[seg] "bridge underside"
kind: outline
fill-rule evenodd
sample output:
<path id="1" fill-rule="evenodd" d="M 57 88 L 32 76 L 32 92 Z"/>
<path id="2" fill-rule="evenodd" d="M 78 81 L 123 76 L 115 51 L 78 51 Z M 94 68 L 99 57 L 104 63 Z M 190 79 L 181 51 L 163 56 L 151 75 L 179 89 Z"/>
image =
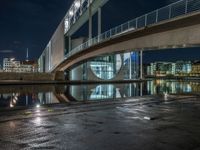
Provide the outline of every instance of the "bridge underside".
<path id="1" fill-rule="evenodd" d="M 145 27 L 138 30 L 128 32 L 119 35 L 109 40 L 93 46 L 81 52 L 75 54 L 70 57 L 64 61 L 58 66 L 53 71 L 63 71 L 71 68 L 82 62 L 95 57 L 107 54 L 114 53 L 124 52 L 132 50 L 140 51 L 141 50 L 157 50 L 175 48 L 197 47 L 200 46 L 200 13 L 197 12 L 192 14 L 175 18 L 171 20 L 161 22 L 157 24 Z"/>

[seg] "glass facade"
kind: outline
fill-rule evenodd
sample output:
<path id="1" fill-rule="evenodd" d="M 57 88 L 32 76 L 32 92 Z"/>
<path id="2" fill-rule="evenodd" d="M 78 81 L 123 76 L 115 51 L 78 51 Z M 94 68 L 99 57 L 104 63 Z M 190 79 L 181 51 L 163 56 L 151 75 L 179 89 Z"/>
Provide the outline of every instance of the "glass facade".
<path id="1" fill-rule="evenodd" d="M 102 79 L 107 80 L 111 79 L 115 77 L 119 71 L 122 65 L 122 62 L 121 55 L 117 54 L 119 55 L 114 55 L 102 57 L 97 58 L 92 61 L 91 61 L 90 65 L 93 72 L 98 78 Z"/>
<path id="2" fill-rule="evenodd" d="M 124 73 L 124 79 L 138 79 L 139 77 L 139 53 L 137 52 L 127 52 L 129 53 L 124 53 L 123 56 Z"/>
<path id="3" fill-rule="evenodd" d="M 107 56 L 97 57 L 71 70 L 69 74 L 70 75 L 69 79 L 72 80 L 98 80 L 96 79 L 105 80 L 131 80 L 138 79 L 139 77 L 139 70 L 140 66 L 139 62 L 139 52 L 126 52 L 128 53 L 116 54 L 109 55 Z"/>

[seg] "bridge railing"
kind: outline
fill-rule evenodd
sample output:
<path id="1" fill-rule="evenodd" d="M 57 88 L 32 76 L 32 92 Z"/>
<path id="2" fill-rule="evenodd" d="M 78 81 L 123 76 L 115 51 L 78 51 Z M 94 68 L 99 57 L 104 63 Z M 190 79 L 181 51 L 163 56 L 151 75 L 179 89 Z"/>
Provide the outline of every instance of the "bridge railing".
<path id="1" fill-rule="evenodd" d="M 161 8 L 144 15 L 136 18 L 127 22 L 123 24 L 113 28 L 93 38 L 73 49 L 66 55 L 65 59 L 66 59 L 71 56 L 90 47 L 100 43 L 116 37 L 129 31 L 135 31 L 133 30 L 144 28 L 144 27 L 158 23 L 162 21 L 164 21 L 175 18 L 176 17 L 191 13 L 200 10 L 200 0 L 181 0 Z"/>

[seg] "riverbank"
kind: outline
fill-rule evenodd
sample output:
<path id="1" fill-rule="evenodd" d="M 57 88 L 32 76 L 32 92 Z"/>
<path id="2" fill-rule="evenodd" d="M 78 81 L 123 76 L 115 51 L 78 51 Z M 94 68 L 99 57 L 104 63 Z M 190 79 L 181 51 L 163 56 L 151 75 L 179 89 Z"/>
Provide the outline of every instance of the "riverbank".
<path id="1" fill-rule="evenodd" d="M 117 102 L 108 102 L 83 104 L 68 106 L 59 106 L 34 108 L 22 111 L 1 113 L 0 118 L 0 141 L 1 149 L 10 149 L 14 150 L 21 149 L 66 149 L 75 150 L 79 149 L 84 150 L 92 149 L 101 150 L 108 150 L 112 149 L 119 150 L 135 150 L 164 149 L 183 150 L 200 149 L 200 137 L 199 115 L 200 111 L 198 97 L 192 96 L 185 96 L 177 95 L 175 96 L 170 96 L 168 100 L 164 99 L 164 97 L 137 97 Z"/>
<path id="2" fill-rule="evenodd" d="M 0 80 L 0 85 L 30 85 L 45 84 L 99 84 L 97 83 L 102 84 L 109 84 L 109 83 L 113 84 L 128 83 L 140 82 L 144 82 L 148 80 L 146 79 L 142 80 L 121 80 L 105 81 L 33 81 L 29 80 L 31 81 L 26 80 L 28 81 L 22 80 Z"/>

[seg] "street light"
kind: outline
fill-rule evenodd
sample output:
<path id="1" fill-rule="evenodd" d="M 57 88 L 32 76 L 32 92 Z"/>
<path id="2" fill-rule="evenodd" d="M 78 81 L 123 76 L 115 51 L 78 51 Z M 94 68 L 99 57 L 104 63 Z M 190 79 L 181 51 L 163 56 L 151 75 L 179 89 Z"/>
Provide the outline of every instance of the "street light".
<path id="1" fill-rule="evenodd" d="M 37 103 L 36 108 L 40 108 L 40 104 L 38 104 Z"/>

